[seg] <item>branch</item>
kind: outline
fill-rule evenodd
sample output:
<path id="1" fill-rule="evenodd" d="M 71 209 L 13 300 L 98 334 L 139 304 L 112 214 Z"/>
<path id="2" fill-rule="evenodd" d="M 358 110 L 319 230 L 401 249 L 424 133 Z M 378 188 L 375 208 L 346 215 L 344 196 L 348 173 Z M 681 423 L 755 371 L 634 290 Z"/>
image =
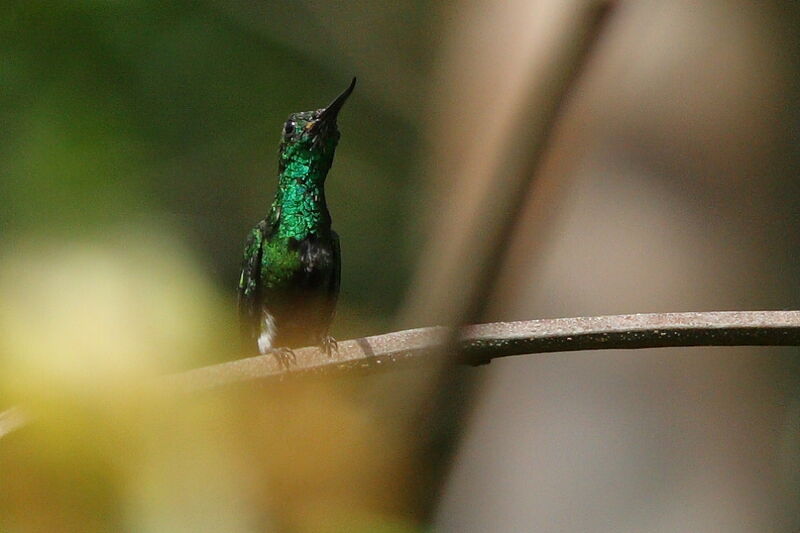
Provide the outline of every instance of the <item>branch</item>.
<path id="1" fill-rule="evenodd" d="M 643 314 L 505 322 L 476 325 L 464 328 L 460 336 L 460 347 L 468 364 L 483 364 L 497 358 L 526 354 L 588 350 L 702 346 L 800 346 L 800 311 L 764 311 L 742 312 L 724 312 Z M 448 329 L 441 327 L 428 327 L 339 342 L 339 353 L 330 358 L 318 349 L 312 347 L 296 350 L 296 364 L 289 370 L 282 369 L 271 355 L 253 357 L 197 369 L 162 378 L 164 385 L 184 390 L 204 390 L 254 380 L 283 377 L 290 375 L 329 371 L 335 369 L 360 369 L 373 370 L 392 367 L 401 362 L 420 362 L 431 361 L 448 337 Z"/>
<path id="2" fill-rule="evenodd" d="M 588 350 L 702 346 L 800 346 L 800 311 L 764 311 L 742 312 L 725 312 L 642 314 L 490 323 L 465 327 L 460 336 L 460 346 L 468 364 L 483 364 L 497 358 L 526 354 Z M 296 350 L 297 364 L 288 370 L 282 369 L 271 355 L 253 357 L 210 366 L 160 378 L 157 383 L 171 390 L 200 391 L 256 380 L 281 378 L 291 375 L 330 371 L 336 369 L 361 369 L 374 370 L 393 367 L 405 361 L 423 362 L 441 354 L 437 350 L 448 338 L 448 329 L 441 327 L 428 327 L 339 342 L 339 353 L 330 359 L 317 348 L 312 347 Z M 29 418 L 19 407 L 13 407 L 0 413 L 0 438 L 26 424 Z"/>

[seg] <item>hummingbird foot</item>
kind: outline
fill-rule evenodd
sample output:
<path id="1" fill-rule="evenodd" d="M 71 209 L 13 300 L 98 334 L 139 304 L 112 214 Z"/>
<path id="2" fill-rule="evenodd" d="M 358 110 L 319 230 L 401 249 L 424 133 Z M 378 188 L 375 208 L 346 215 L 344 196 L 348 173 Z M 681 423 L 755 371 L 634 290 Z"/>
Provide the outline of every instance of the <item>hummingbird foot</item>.
<path id="1" fill-rule="evenodd" d="M 270 353 L 274 356 L 282 370 L 288 370 L 296 365 L 296 355 L 294 351 L 287 347 L 278 347 L 270 350 Z"/>
<path id="2" fill-rule="evenodd" d="M 333 358 L 333 351 L 338 355 L 339 351 L 338 344 L 335 338 L 331 336 L 326 336 L 321 339 L 320 348 L 329 358 Z"/>

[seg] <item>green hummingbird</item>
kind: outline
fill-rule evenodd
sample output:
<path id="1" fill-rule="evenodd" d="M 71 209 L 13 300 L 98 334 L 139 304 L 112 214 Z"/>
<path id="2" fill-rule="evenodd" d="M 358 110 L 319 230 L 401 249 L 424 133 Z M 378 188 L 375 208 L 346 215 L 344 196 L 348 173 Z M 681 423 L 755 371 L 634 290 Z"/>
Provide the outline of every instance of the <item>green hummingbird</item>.
<path id="1" fill-rule="evenodd" d="M 339 292 L 341 267 L 339 237 L 332 229 L 331 217 L 326 203 L 324 186 L 340 136 L 337 125 L 337 115 L 355 87 L 356 78 L 351 83 L 327 108 L 291 114 L 284 125 L 279 152 L 279 171 L 277 192 L 267 216 L 252 229 L 247 239 L 239 285 L 239 311 L 242 335 L 248 351 L 274 354 L 282 366 L 288 367 L 295 357 L 291 349 L 318 344 L 329 356 L 338 347 L 329 332 Z"/>

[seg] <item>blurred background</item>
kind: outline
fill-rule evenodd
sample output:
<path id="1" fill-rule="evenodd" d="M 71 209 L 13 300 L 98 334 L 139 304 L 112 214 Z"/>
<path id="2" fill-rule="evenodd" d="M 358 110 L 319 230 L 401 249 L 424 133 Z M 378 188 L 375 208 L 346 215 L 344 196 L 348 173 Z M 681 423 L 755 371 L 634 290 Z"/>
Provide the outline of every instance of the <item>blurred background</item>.
<path id="1" fill-rule="evenodd" d="M 204 395 L 171 397 L 141 385 L 154 376 L 235 358 L 235 294 L 247 230 L 264 215 L 274 195 L 280 127 L 289 113 L 325 106 L 356 74 L 360 83 L 339 119 L 342 137 L 326 190 L 343 255 L 342 292 L 333 334 L 342 339 L 425 325 L 404 314 L 424 245 L 444 206 L 457 204 L 464 185 L 496 158 L 519 122 L 538 118 L 520 113 L 520 99 L 590 2 L 575 0 L 336 2 L 79 0 L 39 2 L 6 1 L 0 30 L 0 408 L 23 404 L 36 422 L 0 439 L 0 531 L 243 531 L 475 531 L 799 531 L 800 527 L 800 361 L 796 348 L 726 348 L 574 353 L 509 358 L 470 371 L 478 380 L 438 497 L 423 504 L 407 430 L 418 399 L 404 393 L 415 371 L 270 384 Z M 800 183 L 800 8 L 794 0 L 760 2 L 741 0 L 619 2 L 558 122 L 496 281 L 488 318 L 501 320 L 641 312 L 800 308 Z"/>

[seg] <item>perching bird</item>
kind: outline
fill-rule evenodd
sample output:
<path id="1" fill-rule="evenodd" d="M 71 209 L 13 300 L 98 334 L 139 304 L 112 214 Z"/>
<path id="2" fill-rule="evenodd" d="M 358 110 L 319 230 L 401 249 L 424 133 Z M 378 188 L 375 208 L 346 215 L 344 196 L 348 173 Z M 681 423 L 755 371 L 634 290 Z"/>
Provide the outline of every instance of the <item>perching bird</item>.
<path id="1" fill-rule="evenodd" d="M 337 126 L 337 115 L 355 87 L 354 77 L 349 87 L 324 109 L 291 114 L 285 123 L 279 153 L 279 171 L 277 192 L 267 217 L 254 227 L 247 240 L 239 286 L 239 312 L 243 337 L 249 350 L 274 354 L 283 367 L 295 361 L 292 349 L 317 344 L 330 356 L 337 343 L 329 334 L 340 286 L 340 251 L 338 235 L 331 229 L 331 217 L 326 204 L 324 186 L 340 136 Z"/>

